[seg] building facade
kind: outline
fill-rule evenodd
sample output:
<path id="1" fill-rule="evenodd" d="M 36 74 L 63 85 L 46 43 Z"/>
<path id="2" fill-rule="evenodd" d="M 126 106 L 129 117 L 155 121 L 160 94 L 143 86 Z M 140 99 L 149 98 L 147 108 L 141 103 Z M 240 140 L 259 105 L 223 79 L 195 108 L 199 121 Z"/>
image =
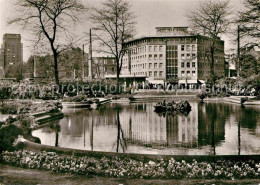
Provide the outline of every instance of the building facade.
<path id="1" fill-rule="evenodd" d="M 17 64 L 23 62 L 23 45 L 21 42 L 21 35 L 19 34 L 4 34 L 3 39 L 2 49 L 4 53 L 4 62 L 3 66 L 5 70 L 8 66 Z"/>
<path id="2" fill-rule="evenodd" d="M 236 68 L 237 68 L 236 64 L 237 62 L 237 58 L 235 54 L 227 54 L 225 58 L 225 59 L 227 63 L 227 74 L 226 76 L 230 78 L 236 78 L 237 76 L 237 72 Z"/>
<path id="3" fill-rule="evenodd" d="M 209 50 L 210 41 L 207 37 L 189 34 L 188 27 L 156 27 L 157 32 L 156 36 L 152 36 L 135 39 L 126 43 L 127 49 L 127 53 L 123 59 L 122 74 L 143 75 L 147 75 L 147 80 L 151 83 L 162 83 L 166 82 L 172 84 L 177 84 L 185 86 L 195 86 L 201 81 L 206 81 L 211 74 L 208 48 Z M 216 47 L 214 71 L 216 75 L 220 76 L 225 75 L 224 70 L 225 66 L 224 49 L 224 41 L 219 39 L 215 42 Z"/>
<path id="4" fill-rule="evenodd" d="M 112 57 L 93 57 L 92 62 L 92 73 L 95 78 L 105 78 L 106 75 L 116 75 L 117 68 L 116 67 L 116 59 Z"/>
<path id="5" fill-rule="evenodd" d="M 4 76 L 4 49 L 0 48 L 0 78 L 3 78 Z"/>

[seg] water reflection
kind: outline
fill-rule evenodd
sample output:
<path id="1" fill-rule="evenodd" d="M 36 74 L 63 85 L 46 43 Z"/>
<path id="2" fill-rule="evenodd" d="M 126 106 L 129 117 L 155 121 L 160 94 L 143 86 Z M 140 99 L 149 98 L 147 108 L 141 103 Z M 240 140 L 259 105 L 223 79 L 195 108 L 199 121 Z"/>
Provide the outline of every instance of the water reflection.
<path id="1" fill-rule="evenodd" d="M 260 153 L 260 126 L 259 108 L 249 107 L 242 107 L 238 105 L 217 103 L 207 103 L 203 104 L 195 102 L 191 102 L 192 110 L 188 115 L 179 114 L 175 115 L 168 114 L 160 115 L 154 112 L 153 103 L 118 104 L 108 104 L 97 110 L 90 111 L 82 109 L 64 109 L 65 117 L 57 123 L 61 127 L 53 128 L 44 128 L 34 131 L 33 135 L 39 137 L 43 144 L 72 148 L 100 151 L 121 152 L 164 154 L 205 154 L 209 155 L 232 154 L 247 154 Z"/>

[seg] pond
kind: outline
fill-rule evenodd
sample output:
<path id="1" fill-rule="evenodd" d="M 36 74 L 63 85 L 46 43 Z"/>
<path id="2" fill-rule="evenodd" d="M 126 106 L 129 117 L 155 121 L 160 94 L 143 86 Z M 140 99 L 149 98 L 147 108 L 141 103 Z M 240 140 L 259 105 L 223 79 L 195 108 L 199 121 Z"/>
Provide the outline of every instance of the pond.
<path id="1" fill-rule="evenodd" d="M 136 153 L 166 155 L 233 155 L 260 154 L 260 107 L 242 107 L 236 104 L 191 102 L 192 110 L 188 115 L 176 114 L 158 114 L 154 112 L 154 106 L 157 102 L 145 102 L 143 103 L 126 103 L 122 104 L 110 103 L 102 106 L 95 110 L 66 108 L 62 109 L 65 115 L 64 118 L 43 128 L 33 131 L 33 136 L 39 137 L 42 143 L 47 145 L 70 148 L 97 151 L 101 151 L 125 153 Z"/>

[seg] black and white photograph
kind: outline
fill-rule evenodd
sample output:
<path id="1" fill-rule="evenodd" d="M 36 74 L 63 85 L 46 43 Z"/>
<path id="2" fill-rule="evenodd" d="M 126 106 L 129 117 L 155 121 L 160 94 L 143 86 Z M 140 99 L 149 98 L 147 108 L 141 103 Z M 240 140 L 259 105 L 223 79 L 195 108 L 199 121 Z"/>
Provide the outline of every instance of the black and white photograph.
<path id="1" fill-rule="evenodd" d="M 203 185 L 234 184 L 260 184 L 260 0 L 0 0 L 0 185 L 62 185 L 123 185 L 142 184 L 146 185 L 199 184 Z"/>

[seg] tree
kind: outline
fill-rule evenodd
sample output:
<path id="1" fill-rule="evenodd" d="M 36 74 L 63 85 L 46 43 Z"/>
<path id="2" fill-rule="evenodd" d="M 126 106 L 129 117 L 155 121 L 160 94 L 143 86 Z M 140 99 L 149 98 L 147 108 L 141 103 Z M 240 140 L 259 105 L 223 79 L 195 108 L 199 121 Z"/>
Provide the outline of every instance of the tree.
<path id="1" fill-rule="evenodd" d="M 135 19 L 134 13 L 130 11 L 131 7 L 129 3 L 125 0 L 105 0 L 102 4 L 101 8 L 94 8 L 93 12 L 91 16 L 91 19 L 94 24 L 94 29 L 92 29 L 96 32 L 92 35 L 99 41 L 101 48 L 97 51 L 111 55 L 116 58 L 117 72 L 117 92 L 119 92 L 119 88 L 120 86 L 119 81 L 119 77 L 121 70 L 122 66 L 123 58 L 126 52 L 126 48 L 125 43 L 134 36 L 135 32 L 135 23 L 134 19 Z"/>
<path id="2" fill-rule="evenodd" d="M 52 80 L 52 77 L 54 73 L 53 60 L 53 56 L 49 54 L 45 55 L 38 56 L 40 55 L 38 55 L 30 56 L 28 60 L 24 65 L 24 70 L 23 68 L 24 75 L 30 78 L 35 77 L 40 79 L 44 79 L 50 81 Z M 34 68 L 35 66 L 35 70 Z M 34 73 L 35 71 L 35 75 Z"/>
<path id="3" fill-rule="evenodd" d="M 243 56 L 242 54 L 240 58 L 241 64 L 241 77 L 246 78 L 250 77 L 251 76 L 260 74 L 260 61 L 257 60 L 253 55 L 249 54 L 243 54 Z"/>
<path id="4" fill-rule="evenodd" d="M 186 15 L 192 29 L 195 34 L 199 34 L 208 37 L 209 42 L 209 46 L 205 53 L 208 60 L 209 60 L 210 64 L 212 79 L 215 79 L 214 67 L 215 63 L 215 55 L 219 48 L 216 44 L 218 40 L 220 40 L 221 35 L 226 33 L 228 28 L 231 21 L 230 16 L 232 11 L 228 0 L 219 1 L 209 0 L 208 1 L 204 1 L 197 6 L 195 10 L 189 10 Z M 213 80 L 213 84 L 214 82 L 216 80 Z"/>
<path id="5" fill-rule="evenodd" d="M 252 41 L 248 43 L 244 46 L 250 47 L 255 46 L 259 46 L 260 48 L 260 1 L 258 0 L 245 0 L 244 3 L 246 9 L 244 12 L 240 12 L 238 23 L 238 24 L 242 25 L 240 27 L 240 32 L 242 37 L 245 37 L 249 39 L 246 39 Z"/>
<path id="6" fill-rule="evenodd" d="M 60 77 L 66 79 L 64 78 L 71 79 L 82 79 L 83 75 L 82 63 L 83 59 L 83 52 L 81 48 L 77 47 L 77 48 L 72 47 L 62 52 L 59 57 L 60 75 L 61 73 Z M 84 73 L 86 74 L 87 69 L 88 68 L 84 67 Z M 84 57 L 85 58 L 84 60 L 89 57 Z M 85 52 L 85 56 L 87 55 Z"/>
<path id="7" fill-rule="evenodd" d="M 5 70 L 5 77 L 8 78 L 14 78 L 18 81 L 22 80 L 24 78 L 23 71 L 23 63 L 21 62 L 17 63 L 12 64 L 14 65 L 8 65 Z"/>
<path id="8" fill-rule="evenodd" d="M 74 24 L 79 21 L 79 16 L 84 12 L 85 8 L 83 4 L 78 0 L 17 0 L 16 4 L 21 10 L 18 11 L 22 14 L 8 22 L 11 23 L 17 23 L 28 29 L 28 28 L 34 33 L 37 38 L 36 45 L 41 43 L 40 50 L 45 46 L 45 40 L 48 44 L 48 49 L 52 50 L 54 65 L 54 73 L 56 84 L 59 85 L 58 62 L 58 57 L 63 45 L 64 41 L 71 33 L 69 29 L 72 25 L 71 20 Z"/>

